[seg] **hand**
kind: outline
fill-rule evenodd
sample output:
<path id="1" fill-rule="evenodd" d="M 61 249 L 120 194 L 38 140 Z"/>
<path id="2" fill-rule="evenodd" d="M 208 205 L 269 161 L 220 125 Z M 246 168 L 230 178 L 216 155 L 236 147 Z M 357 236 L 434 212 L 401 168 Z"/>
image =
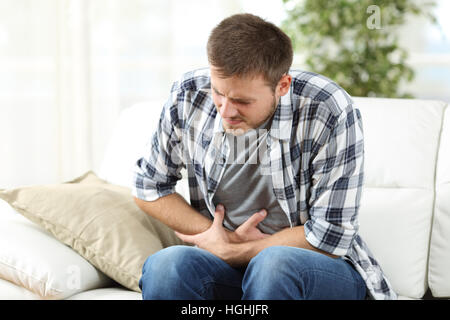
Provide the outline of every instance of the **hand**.
<path id="1" fill-rule="evenodd" d="M 263 220 L 266 215 L 266 211 L 255 213 L 245 222 L 233 232 L 229 231 L 223 227 L 223 222 L 225 211 L 223 205 L 219 204 L 216 207 L 213 224 L 205 231 L 201 233 L 193 235 L 187 235 L 175 231 L 175 233 L 179 238 L 185 242 L 194 244 L 201 248 L 206 250 L 217 256 L 232 266 L 238 266 L 247 263 L 246 259 L 238 256 L 243 254 L 243 251 L 237 248 L 238 244 L 246 242 L 265 238 L 271 236 L 263 233 L 258 229 L 256 228 L 257 224 Z"/>
<path id="2" fill-rule="evenodd" d="M 206 250 L 217 256 L 229 264 L 233 264 L 232 260 L 235 255 L 228 235 L 226 230 L 222 225 L 224 217 L 225 211 L 224 207 L 222 205 L 218 205 L 215 212 L 213 224 L 204 232 L 193 235 L 187 235 L 175 231 L 175 234 L 183 241 L 197 245 L 198 247 Z"/>
<path id="3" fill-rule="evenodd" d="M 263 239 L 271 236 L 262 232 L 256 227 L 260 222 L 264 220 L 267 215 L 267 211 L 263 208 L 262 210 L 254 214 L 234 231 L 231 233 L 230 238 L 232 242 L 237 243 Z"/>

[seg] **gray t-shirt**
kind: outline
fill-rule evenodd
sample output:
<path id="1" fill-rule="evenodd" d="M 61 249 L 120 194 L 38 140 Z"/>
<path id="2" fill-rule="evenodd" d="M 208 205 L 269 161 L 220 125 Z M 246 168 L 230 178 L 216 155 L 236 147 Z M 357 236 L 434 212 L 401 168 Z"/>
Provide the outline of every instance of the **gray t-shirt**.
<path id="1" fill-rule="evenodd" d="M 271 234 L 290 226 L 289 220 L 279 204 L 273 191 L 272 177 L 270 171 L 270 163 L 269 156 L 267 152 L 267 144 L 266 139 L 271 123 L 272 118 L 270 118 L 258 128 L 249 130 L 244 135 L 236 136 L 230 133 L 225 133 L 226 137 L 225 142 L 229 145 L 230 153 L 225 166 L 225 170 L 212 200 L 215 206 L 221 202 L 225 207 L 224 226 L 233 231 L 244 222 L 253 214 L 265 208 L 267 212 L 267 216 L 257 227 L 264 233 Z"/>

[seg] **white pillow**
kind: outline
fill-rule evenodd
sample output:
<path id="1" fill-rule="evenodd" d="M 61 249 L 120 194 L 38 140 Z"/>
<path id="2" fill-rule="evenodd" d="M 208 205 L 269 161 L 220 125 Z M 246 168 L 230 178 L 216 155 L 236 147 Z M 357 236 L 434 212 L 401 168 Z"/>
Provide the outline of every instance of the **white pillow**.
<path id="1" fill-rule="evenodd" d="M 74 294 L 88 290 L 111 285 L 115 282 L 98 270 L 71 248 L 55 239 L 52 235 L 17 212 L 7 203 L 0 199 L 0 279 L 7 280 L 34 293 L 42 299 L 64 299 Z"/>
<path id="2" fill-rule="evenodd" d="M 0 279 L 0 300 L 41 300 L 40 296 L 37 295 L 26 289 L 6 280 Z"/>

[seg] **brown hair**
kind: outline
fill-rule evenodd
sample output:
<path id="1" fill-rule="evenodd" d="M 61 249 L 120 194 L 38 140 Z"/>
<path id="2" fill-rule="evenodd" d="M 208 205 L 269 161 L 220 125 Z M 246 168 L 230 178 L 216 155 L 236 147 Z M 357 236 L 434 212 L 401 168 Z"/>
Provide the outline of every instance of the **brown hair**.
<path id="1" fill-rule="evenodd" d="M 275 25 L 251 14 L 237 14 L 229 17 L 220 22 L 212 31 L 209 37 L 207 45 L 207 52 L 209 63 L 218 69 L 220 74 L 225 78 L 235 76 L 247 76 L 254 77 L 262 74 L 270 87 L 274 91 L 281 77 L 288 72 L 293 60 L 293 52 L 291 40 L 284 32 Z"/>

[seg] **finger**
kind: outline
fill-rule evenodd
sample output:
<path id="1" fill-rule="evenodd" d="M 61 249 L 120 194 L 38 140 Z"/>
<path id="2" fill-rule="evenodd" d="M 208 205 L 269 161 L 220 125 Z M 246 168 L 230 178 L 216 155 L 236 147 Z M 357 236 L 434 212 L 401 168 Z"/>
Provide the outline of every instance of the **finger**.
<path id="1" fill-rule="evenodd" d="M 271 234 L 262 233 L 262 238 L 267 238 L 271 236 Z"/>
<path id="2" fill-rule="evenodd" d="M 188 235 L 180 233 L 176 231 L 174 232 L 176 235 L 180 239 L 185 242 L 190 243 L 196 244 L 197 237 L 195 236 L 197 235 Z"/>
<path id="3" fill-rule="evenodd" d="M 255 227 L 262 221 L 266 218 L 267 214 L 266 210 L 264 209 L 260 210 L 262 211 L 257 212 L 254 214 L 242 224 L 243 229 L 244 228 L 248 228 Z"/>
<path id="4" fill-rule="evenodd" d="M 225 212 L 225 210 L 222 204 L 218 204 L 215 211 L 213 225 L 217 227 L 218 226 L 222 226 L 223 221 Z"/>

